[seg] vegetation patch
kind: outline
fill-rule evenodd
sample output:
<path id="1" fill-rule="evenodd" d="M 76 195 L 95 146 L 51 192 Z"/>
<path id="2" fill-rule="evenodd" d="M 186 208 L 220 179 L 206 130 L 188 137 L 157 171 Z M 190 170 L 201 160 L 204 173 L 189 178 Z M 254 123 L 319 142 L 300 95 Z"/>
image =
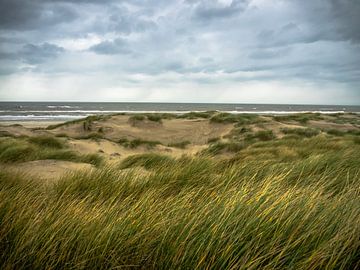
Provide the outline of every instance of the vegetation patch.
<path id="1" fill-rule="evenodd" d="M 333 150 L 334 139 L 315 136 L 298 141 L 286 140 L 259 143 L 263 147 L 246 149 L 240 152 L 237 160 L 225 161 L 218 158 L 181 158 L 176 160 L 166 156 L 150 154 L 129 157 L 120 164 L 120 168 L 145 167 L 153 172 L 146 174 L 119 170 L 119 166 L 67 175 L 54 185 L 46 188 L 34 179 L 0 170 L 0 243 L 2 251 L 0 265 L 2 269 L 12 269 L 15 264 L 18 269 L 88 269 L 92 268 L 115 269 L 125 265 L 138 266 L 144 269 L 289 269 L 323 269 L 357 269 L 359 264 L 358 253 L 360 246 L 358 239 L 360 212 L 358 200 L 360 146 L 349 141 L 339 142 L 343 147 L 339 150 Z M 279 144 L 297 144 L 296 148 L 311 144 L 313 150 L 307 158 L 286 159 L 291 155 L 289 148 Z M 318 143 L 322 146 L 314 148 Z"/>
<path id="2" fill-rule="evenodd" d="M 217 155 L 218 154 L 230 152 L 231 153 L 235 153 L 240 151 L 247 147 L 247 144 L 243 143 L 245 142 L 241 142 L 233 141 L 227 142 L 217 141 L 219 142 L 212 143 L 208 148 L 203 151 L 203 154 Z"/>
<path id="3" fill-rule="evenodd" d="M 150 121 L 161 123 L 162 121 L 162 117 L 161 115 L 153 114 L 149 114 L 151 115 L 147 115 L 147 119 Z"/>
<path id="4" fill-rule="evenodd" d="M 320 113 L 300 113 L 296 114 L 284 115 L 273 116 L 273 118 L 275 121 L 282 122 L 290 122 L 294 121 L 298 122 L 302 124 L 306 124 L 308 121 L 313 120 L 322 120 L 324 119 Z"/>
<path id="5" fill-rule="evenodd" d="M 262 130 L 254 133 L 250 133 L 246 135 L 245 139 L 248 140 L 254 140 L 254 139 L 262 141 L 270 141 L 276 138 L 276 137 L 272 130 Z"/>
<path id="6" fill-rule="evenodd" d="M 281 129 L 281 132 L 285 134 L 293 134 L 298 135 L 304 137 L 310 137 L 317 136 L 320 132 L 319 130 L 311 128 L 285 128 Z"/>
<path id="7" fill-rule="evenodd" d="M 28 140 L 28 141 L 41 147 L 47 147 L 52 148 L 61 149 L 65 147 L 65 143 L 61 140 L 57 138 L 50 136 L 37 136 L 35 137 L 30 137 Z"/>
<path id="8" fill-rule="evenodd" d="M 5 130 L 1 130 L 0 133 L 0 137 L 15 137 L 13 134 Z"/>
<path id="9" fill-rule="evenodd" d="M 335 136 L 343 136 L 347 133 L 346 132 L 336 129 L 330 129 L 326 131 L 328 134 Z"/>
<path id="10" fill-rule="evenodd" d="M 128 120 L 128 123 L 133 126 L 134 126 L 139 122 L 141 122 L 145 120 L 145 116 L 140 114 L 136 114 L 131 116 L 130 116 Z"/>
<path id="11" fill-rule="evenodd" d="M 177 148 L 184 149 L 190 144 L 192 143 L 189 141 L 180 141 L 182 142 L 178 142 L 170 143 L 168 145 L 169 147 L 173 147 Z"/>
<path id="12" fill-rule="evenodd" d="M 111 115 L 92 115 L 85 118 L 78 119 L 57 124 L 53 125 L 49 125 L 46 129 L 48 130 L 52 130 L 60 127 L 67 126 L 71 125 L 76 124 L 82 123 L 84 131 L 90 131 L 91 130 L 91 126 L 94 121 L 103 121 L 107 120 L 111 118 Z"/>
<path id="13" fill-rule="evenodd" d="M 136 139 L 130 140 L 126 138 L 122 138 L 118 140 L 118 143 L 127 148 L 136 148 L 140 146 L 145 146 L 148 148 L 152 148 L 156 146 L 157 145 L 161 145 L 162 143 L 158 141 L 152 141 L 140 139 Z"/>
<path id="14" fill-rule="evenodd" d="M 191 112 L 179 115 L 177 118 L 188 119 L 195 119 L 199 118 L 208 119 L 216 113 L 216 111 L 208 111 L 204 112 Z"/>
<path id="15" fill-rule="evenodd" d="M 89 163 L 97 166 L 101 165 L 103 161 L 102 157 L 96 154 L 90 155 L 82 155 L 77 153 L 70 150 L 66 150 L 64 144 L 54 144 L 53 141 L 49 144 L 50 140 L 46 140 L 40 139 L 32 140 L 24 138 L 18 138 L 14 139 L 0 140 L 0 162 L 7 163 L 23 162 L 28 161 L 49 159 L 62 160 L 68 161 Z"/>
<path id="16" fill-rule="evenodd" d="M 98 141 L 101 139 L 105 139 L 104 135 L 102 133 L 96 132 L 92 132 L 81 136 L 76 137 L 76 139 L 86 139 L 84 140 L 88 139 Z"/>
<path id="17" fill-rule="evenodd" d="M 211 123 L 236 123 L 239 125 L 251 124 L 261 122 L 261 121 L 258 115 L 252 114 L 240 114 L 222 113 L 218 113 L 211 117 L 210 120 Z"/>
<path id="18" fill-rule="evenodd" d="M 219 137 L 212 137 L 214 138 L 209 138 L 207 142 L 209 144 L 217 142 L 221 140 L 221 138 Z"/>
<path id="19" fill-rule="evenodd" d="M 154 153 L 145 153 L 147 154 L 133 155 L 128 157 L 123 160 L 120 164 L 119 168 L 122 169 L 130 168 L 135 167 L 143 167 L 146 169 L 151 169 L 156 168 L 162 166 L 169 166 L 171 162 L 172 164 L 174 161 L 174 159 L 168 156 Z"/>

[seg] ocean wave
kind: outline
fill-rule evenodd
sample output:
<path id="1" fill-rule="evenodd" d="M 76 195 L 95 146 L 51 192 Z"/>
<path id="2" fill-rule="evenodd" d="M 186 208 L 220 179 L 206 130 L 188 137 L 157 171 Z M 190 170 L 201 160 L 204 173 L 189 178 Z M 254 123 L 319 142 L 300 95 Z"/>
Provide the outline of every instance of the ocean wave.
<path id="1" fill-rule="evenodd" d="M 61 105 L 49 105 L 45 107 L 50 108 L 69 108 L 67 109 L 74 108 L 80 108 L 79 106 L 75 106 Z"/>
<path id="2" fill-rule="evenodd" d="M 135 110 L 137 111 L 131 110 L 65 110 L 67 111 L 61 110 L 38 110 L 24 111 L 0 110 L 0 113 L 5 113 L 3 112 L 12 113 L 10 112 L 17 113 L 70 113 L 95 114 L 116 113 L 177 113 L 179 114 L 193 112 L 206 112 L 206 110 L 140 110 Z M 271 110 L 263 111 L 259 110 L 257 111 L 235 110 L 214 110 L 219 112 L 234 113 L 241 113 L 264 114 L 282 114 L 305 113 L 320 113 L 325 114 L 344 113 L 348 113 L 351 111 L 339 110 L 334 111 L 330 110 L 304 110 L 300 111 L 292 110 Z M 353 113 L 360 113 L 360 112 L 353 111 Z"/>
<path id="3" fill-rule="evenodd" d="M 51 120 L 57 121 L 55 120 L 62 121 L 74 119 L 78 119 L 89 116 L 87 115 L 0 115 L 0 121 L 27 121 L 36 120 L 34 121 L 46 120 L 53 121 Z"/>

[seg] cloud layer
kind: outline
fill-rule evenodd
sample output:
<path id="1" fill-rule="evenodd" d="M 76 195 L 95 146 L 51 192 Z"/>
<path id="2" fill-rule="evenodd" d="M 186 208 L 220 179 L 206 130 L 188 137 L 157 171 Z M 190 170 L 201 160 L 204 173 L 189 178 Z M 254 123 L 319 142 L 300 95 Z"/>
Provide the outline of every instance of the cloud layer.
<path id="1" fill-rule="evenodd" d="M 172 1 L 158 0 L 124 0 L 120 1 L 70 0 L 0 0 L 0 100 L 58 100 L 115 101 L 230 102 L 276 103 L 360 104 L 360 15 L 360 2 L 356 0 L 316 0 L 312 1 L 288 0 L 176 0 Z"/>

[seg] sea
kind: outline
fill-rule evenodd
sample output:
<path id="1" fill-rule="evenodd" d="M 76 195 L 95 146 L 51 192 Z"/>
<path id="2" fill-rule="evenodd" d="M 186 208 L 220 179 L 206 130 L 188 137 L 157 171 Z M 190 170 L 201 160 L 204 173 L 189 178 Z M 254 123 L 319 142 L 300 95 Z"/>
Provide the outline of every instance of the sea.
<path id="1" fill-rule="evenodd" d="M 65 121 L 72 120 L 98 114 L 133 113 L 173 113 L 180 114 L 195 111 L 215 111 L 234 113 L 280 114 L 285 114 L 309 112 L 329 114 L 334 113 L 360 113 L 360 106 L 326 105 L 302 105 L 280 104 L 238 104 L 206 103 L 132 103 L 119 102 L 113 103 L 91 102 L 0 102 L 0 121 Z"/>

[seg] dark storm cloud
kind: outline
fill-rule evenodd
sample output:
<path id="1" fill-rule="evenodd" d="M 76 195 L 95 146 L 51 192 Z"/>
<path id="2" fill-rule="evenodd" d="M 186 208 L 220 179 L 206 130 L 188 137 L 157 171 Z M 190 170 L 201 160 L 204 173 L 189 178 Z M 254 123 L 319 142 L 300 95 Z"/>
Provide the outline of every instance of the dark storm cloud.
<path id="1" fill-rule="evenodd" d="M 356 0 L 330 0 L 326 1 L 322 0 L 315 0 L 306 2 L 299 0 L 292 0 L 297 4 L 297 8 L 303 11 L 304 18 L 310 23 L 313 30 L 313 40 L 350 40 L 354 42 L 360 42 L 360 33 L 359 29 L 360 23 L 360 1 Z"/>
<path id="2" fill-rule="evenodd" d="M 340 26 L 338 31 L 340 31 L 340 35 L 346 39 L 349 39 L 356 42 L 360 42 L 360 33 L 359 29 L 360 25 L 360 1 L 356 0 L 341 0 L 343 1 L 335 0 L 331 0 L 331 15 L 339 22 Z"/>
<path id="3" fill-rule="evenodd" d="M 70 6 L 57 1 L 23 0 L 0 0 L 0 29 L 13 30 L 31 30 L 55 25 L 64 22 L 70 22 L 76 18 L 77 14 L 74 9 Z"/>

